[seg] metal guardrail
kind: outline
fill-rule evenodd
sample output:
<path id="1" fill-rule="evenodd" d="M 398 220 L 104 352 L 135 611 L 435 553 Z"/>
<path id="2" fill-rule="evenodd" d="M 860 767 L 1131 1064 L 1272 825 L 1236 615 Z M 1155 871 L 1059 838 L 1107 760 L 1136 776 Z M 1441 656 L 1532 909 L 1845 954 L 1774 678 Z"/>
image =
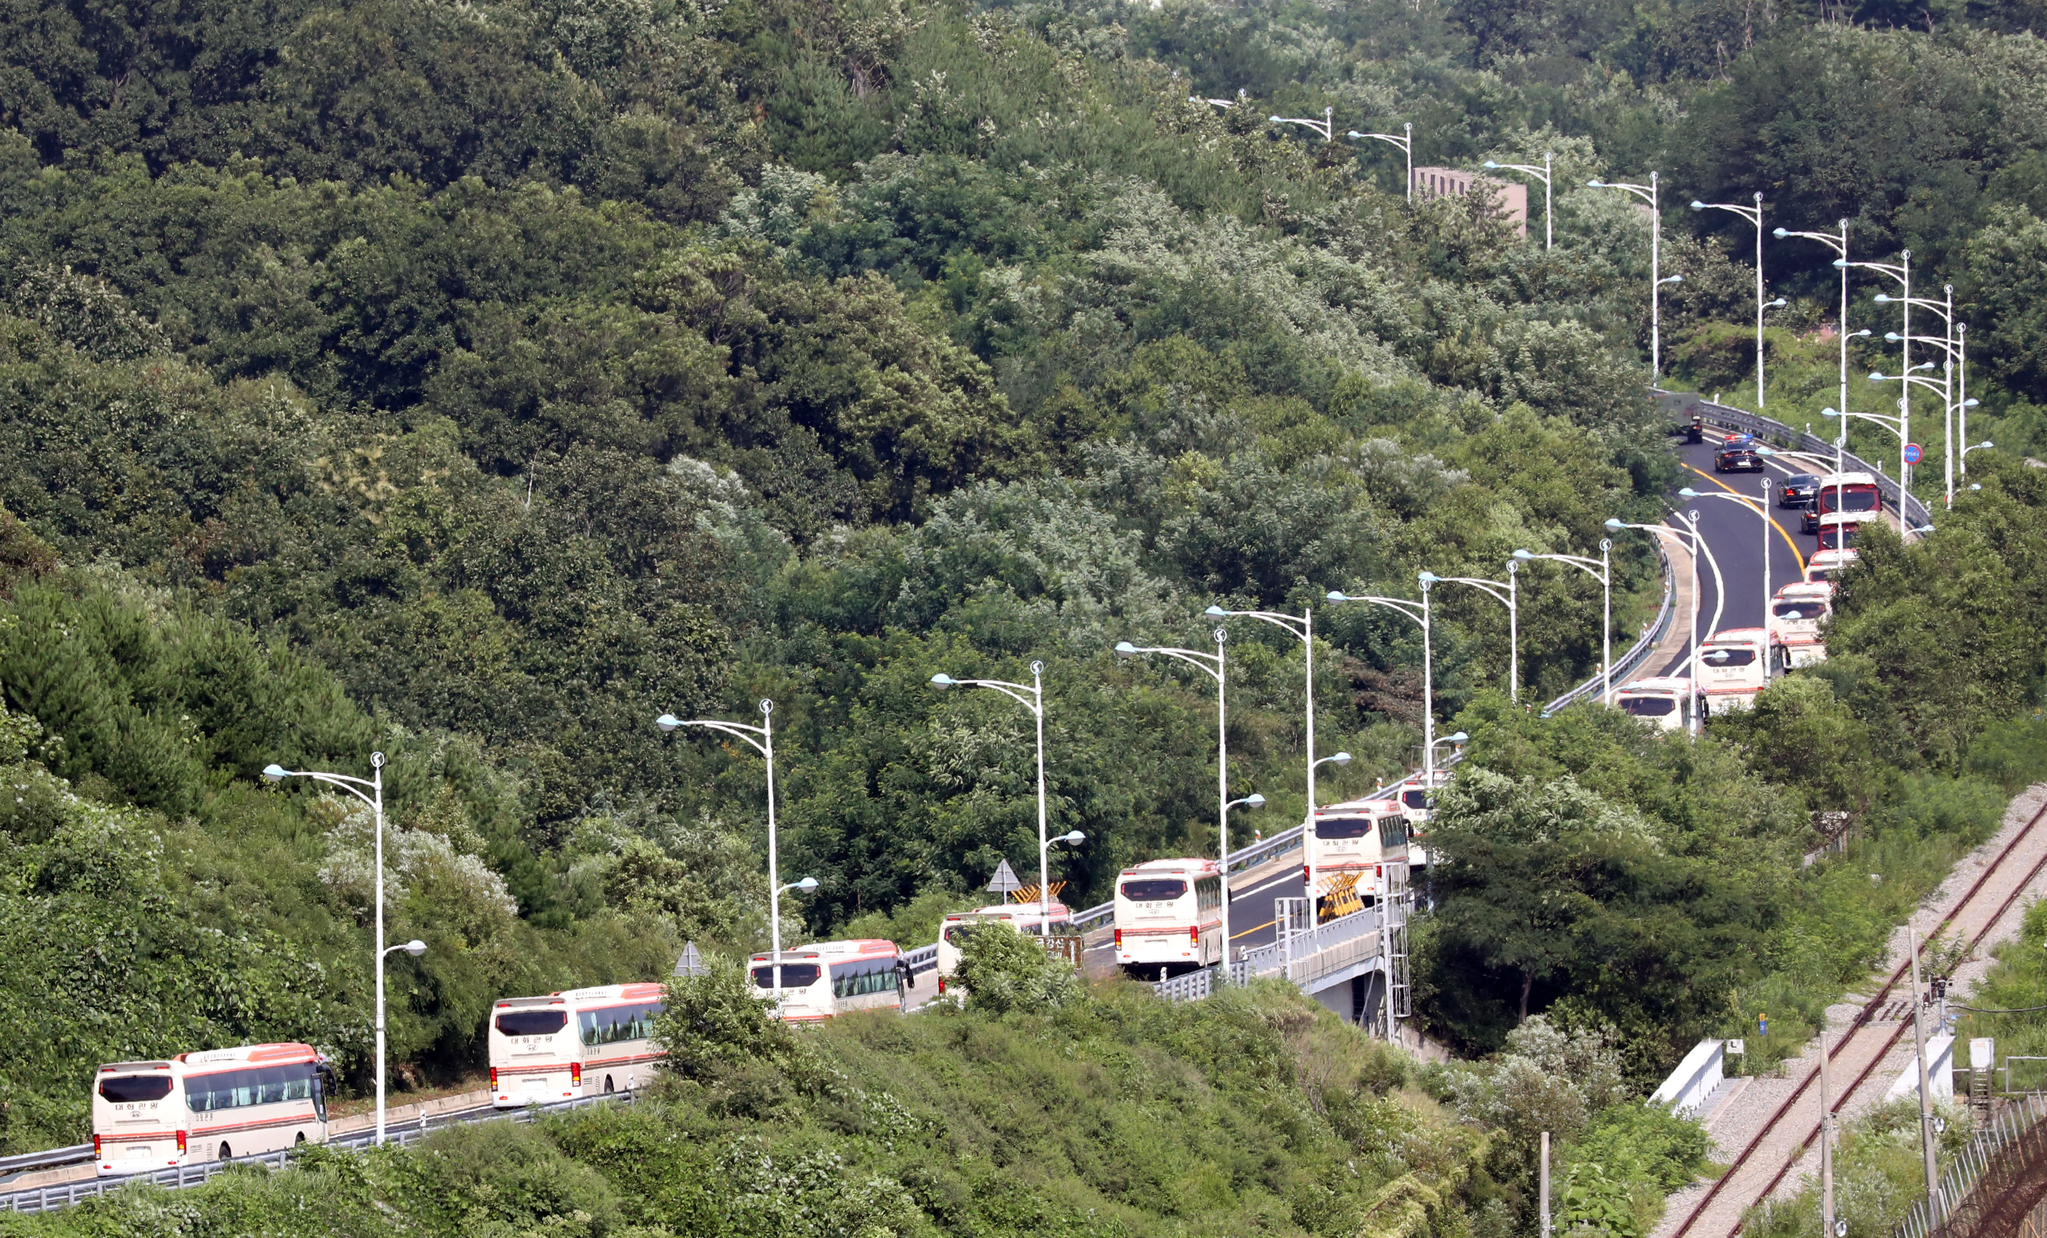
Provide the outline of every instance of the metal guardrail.
<path id="1" fill-rule="evenodd" d="M 1772 419 L 1734 407 L 1698 398 L 1695 394 L 1651 388 L 1659 397 L 1692 398 L 1696 402 L 1686 407 L 1699 409 L 1702 419 L 1717 426 L 1763 437 L 1786 449 L 1821 456 L 1835 456 L 1836 449 L 1832 440 L 1796 430 Z M 1923 502 L 1903 491 L 1897 480 L 1884 474 L 1880 466 L 1843 451 L 1839 457 L 1844 470 L 1869 472 L 1876 477 L 1880 493 L 1917 526 L 1932 523 L 1931 513 Z"/>
<path id="2" fill-rule="evenodd" d="M 0 1177 L 62 1166 L 92 1159 L 94 1152 L 93 1146 L 89 1143 L 0 1158 Z"/>
<path id="3" fill-rule="evenodd" d="M 1919 1201 L 1893 1230 L 1894 1238 L 1925 1238 L 1947 1232 L 1974 1232 L 1975 1227 L 1969 1224 L 1982 1209 L 1969 1197 L 1996 1164 L 1999 1155 L 2030 1134 L 2047 1113 L 2047 1099 L 2030 1094 L 2016 1099 L 1979 1127 L 1942 1176 L 1937 1193 Z"/>
<path id="4" fill-rule="evenodd" d="M 281 1170 L 301 1149 L 294 1149 L 163 1169 L 139 1174 L 100 1177 L 0 1194 L 0 1212 L 41 1213 L 54 1211 L 115 1192 L 133 1183 L 146 1183 L 172 1190 L 200 1185 L 214 1176 L 243 1165 Z M 387 1126 L 386 1145 L 405 1146 L 444 1126 L 479 1120 L 505 1120 L 528 1123 L 543 1115 L 577 1110 L 609 1103 L 633 1103 L 634 1092 L 624 1091 L 502 1111 L 486 1107 L 445 1114 L 397 1128 Z M 374 1142 L 374 1130 L 333 1139 L 326 1146 L 353 1150 Z"/>
<path id="5" fill-rule="evenodd" d="M 903 952 L 902 959 L 908 964 L 913 975 L 935 969 L 937 962 L 938 943 L 934 943 Z"/>

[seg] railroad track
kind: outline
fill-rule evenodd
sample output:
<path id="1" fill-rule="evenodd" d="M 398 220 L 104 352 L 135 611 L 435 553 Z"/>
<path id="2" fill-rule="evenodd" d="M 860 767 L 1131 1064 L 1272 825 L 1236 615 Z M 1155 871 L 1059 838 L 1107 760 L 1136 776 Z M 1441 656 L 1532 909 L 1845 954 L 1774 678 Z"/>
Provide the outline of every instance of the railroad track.
<path id="1" fill-rule="evenodd" d="M 1713 1238 L 1715 1231 L 1702 1224 L 1710 1213 L 1735 1209 L 1734 1224 L 1716 1232 L 1730 1237 L 1740 1232 L 1742 1215 L 1772 1194 L 1820 1134 L 1818 1117 L 1792 1125 L 1799 1138 L 1787 1146 L 1782 1130 L 1817 1082 L 1817 1068 L 1808 1072 L 1735 1157 L 1728 1170 L 1709 1187 L 1669 1238 Z M 1832 1046 L 1826 1057 L 1837 1085 L 1833 1109 L 1837 1113 L 1869 1079 L 1907 1030 L 1914 994 L 1898 992 L 1909 973 L 1909 959 L 1892 970 L 1883 987 L 1862 1005 L 1845 1035 Z M 1975 949 L 2047 867 L 2047 852 L 2006 890 L 2001 882 L 1992 890 L 1992 879 L 2004 874 L 2006 861 L 2047 819 L 2045 804 L 2011 838 L 1925 937 L 1930 938 L 1953 924 L 1970 932 L 1969 947 Z M 1977 922 L 1976 917 L 1994 904 L 1995 910 Z M 1838 1086 L 1846 1069 L 1847 1086 Z"/>

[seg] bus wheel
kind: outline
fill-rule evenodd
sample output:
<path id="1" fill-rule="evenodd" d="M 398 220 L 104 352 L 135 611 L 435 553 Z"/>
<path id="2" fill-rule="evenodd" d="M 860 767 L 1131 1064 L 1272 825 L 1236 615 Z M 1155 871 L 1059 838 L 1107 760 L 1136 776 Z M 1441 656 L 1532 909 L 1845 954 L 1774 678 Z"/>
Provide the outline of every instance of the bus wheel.
<path id="1" fill-rule="evenodd" d="M 224 1142 L 220 1145 L 218 1157 L 218 1161 L 226 1162 L 232 1159 L 232 1155 L 231 1150 L 228 1144 Z"/>
<path id="2" fill-rule="evenodd" d="M 304 1145 L 306 1141 L 305 1133 L 302 1131 L 297 1133 L 295 1140 L 295 1145 Z"/>
<path id="3" fill-rule="evenodd" d="M 614 1085 L 613 1078 L 607 1074 L 605 1080 L 603 1090 L 605 1094 L 610 1094 L 614 1092 Z"/>

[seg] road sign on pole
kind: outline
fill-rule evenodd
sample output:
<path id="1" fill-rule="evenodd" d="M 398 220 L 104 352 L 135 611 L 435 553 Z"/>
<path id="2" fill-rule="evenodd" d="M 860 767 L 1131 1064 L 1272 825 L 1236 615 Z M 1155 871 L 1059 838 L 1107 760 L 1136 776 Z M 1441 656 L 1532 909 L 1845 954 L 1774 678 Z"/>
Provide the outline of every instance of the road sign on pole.
<path id="1" fill-rule="evenodd" d="M 993 893 L 1004 894 L 1021 888 L 1022 884 L 1004 858 L 1000 862 L 998 868 L 992 877 L 986 888 Z"/>
<path id="2" fill-rule="evenodd" d="M 1915 443 L 1907 443 L 1904 448 L 1903 457 L 1907 464 L 1916 464 L 1922 461 L 1923 453 L 1921 446 Z"/>

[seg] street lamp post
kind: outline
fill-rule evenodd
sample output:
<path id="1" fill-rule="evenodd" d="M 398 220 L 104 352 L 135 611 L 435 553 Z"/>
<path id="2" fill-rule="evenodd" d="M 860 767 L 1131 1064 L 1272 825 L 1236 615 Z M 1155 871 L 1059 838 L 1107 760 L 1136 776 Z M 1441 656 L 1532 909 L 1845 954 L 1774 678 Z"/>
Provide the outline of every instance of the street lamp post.
<path id="1" fill-rule="evenodd" d="M 1221 976 L 1228 981 L 1232 938 L 1230 931 L 1230 886 L 1228 832 L 1228 814 L 1231 804 L 1227 788 L 1226 700 L 1226 629 L 1218 627 L 1212 632 L 1217 645 L 1215 654 L 1172 647 L 1141 647 L 1127 641 L 1118 642 L 1114 648 L 1116 655 L 1127 658 L 1139 654 L 1157 654 L 1170 657 L 1196 667 L 1214 679 L 1217 685 L 1218 727 L 1218 804 L 1220 891 L 1221 905 L 1222 959 Z"/>
<path id="2" fill-rule="evenodd" d="M 780 896 L 786 889 L 802 887 L 805 892 L 816 888 L 815 879 L 805 878 L 812 884 L 784 887 L 779 882 L 775 789 L 775 767 L 772 728 L 773 700 L 764 698 L 756 705 L 764 721 L 759 726 L 711 719 L 684 720 L 665 713 L 655 720 L 658 728 L 666 734 L 685 727 L 698 727 L 728 735 L 746 742 L 764 757 L 766 777 L 769 879 L 770 883 L 771 977 L 777 1002 L 781 1000 L 782 972 L 779 907 Z"/>
<path id="3" fill-rule="evenodd" d="M 1414 184 L 1413 161 L 1413 122 L 1404 122 L 1402 135 L 1372 132 L 1348 131 L 1347 136 L 1352 139 L 1375 139 L 1385 141 L 1403 149 L 1406 160 L 1406 176 L 1405 197 L 1411 201 Z"/>
<path id="4" fill-rule="evenodd" d="M 1285 117 L 1274 115 L 1269 116 L 1269 122 L 1276 124 L 1295 124 L 1303 126 L 1321 135 L 1327 143 L 1333 140 L 1333 107 L 1325 107 L 1324 119 L 1318 120 L 1311 118 Z"/>
<path id="5" fill-rule="evenodd" d="M 1596 178 L 1588 182 L 1588 187 L 1618 189 L 1632 194 L 1649 204 L 1652 226 L 1652 312 L 1651 317 L 1652 339 L 1652 375 L 1660 379 L 1660 289 L 1663 284 L 1682 282 L 1682 275 L 1667 278 L 1660 277 L 1660 196 L 1659 173 L 1652 171 L 1647 185 L 1627 183 L 1610 183 Z"/>
<path id="6" fill-rule="evenodd" d="M 1847 356 L 1849 267 L 1840 264 L 1841 275 L 1839 336 L 1839 408 L 1847 409 L 1848 377 Z M 1817 241 L 1830 247 L 1844 263 L 1848 257 L 1848 222 L 1845 218 L 1838 221 L 1840 234 L 1838 238 L 1826 233 L 1790 231 L 1780 227 L 1773 230 L 1772 235 L 1780 239 L 1795 237 Z"/>
<path id="7" fill-rule="evenodd" d="M 1761 480 L 1762 494 L 1761 499 L 1730 492 L 1700 492 L 1690 487 L 1681 488 L 1678 495 L 1691 499 L 1714 499 L 1735 502 L 1761 515 L 1763 540 L 1762 553 L 1762 625 L 1766 638 L 1770 627 L 1771 607 L 1774 596 L 1771 589 L 1770 556 L 1770 535 L 1773 525 L 1769 500 L 1772 481 L 1766 474 Z"/>
<path id="8" fill-rule="evenodd" d="M 1600 542 L 1601 557 L 1596 561 L 1584 556 L 1545 553 L 1538 554 L 1522 549 L 1513 550 L 1512 557 L 1520 561 L 1549 560 L 1567 564 L 1587 572 L 1601 583 L 1603 592 L 1602 699 L 1605 704 L 1612 705 L 1611 656 L 1611 581 L 1610 562 L 1611 538 L 1602 538 Z"/>
<path id="9" fill-rule="evenodd" d="M 1903 333 L 1887 332 L 1883 338 L 1888 342 L 1897 342 L 1908 348 L 1911 343 L 1927 344 L 1943 353 L 1941 366 L 1942 378 L 1936 382 L 1943 404 L 1944 503 L 1952 505 L 1957 465 L 1963 460 L 1956 452 L 1958 413 L 1964 418 L 1961 438 L 1965 442 L 1965 391 L 1956 389 L 1966 382 L 1962 364 L 1962 343 L 1967 325 L 1955 322 L 1952 301 L 1953 285 L 1945 285 L 1942 300 L 1908 296 L 1895 298 L 1881 292 L 1873 298 L 1877 304 L 1903 303 L 1908 314 L 1913 305 L 1939 316 L 1945 329 L 1942 338 L 1912 334 L 1908 318 Z M 1902 372 L 1907 375 L 1924 366 L 1911 367 L 1908 354 Z M 1933 386 L 1933 380 L 1918 380 Z"/>
<path id="10" fill-rule="evenodd" d="M 1322 762 L 1315 757 L 1315 719 L 1312 608 L 1305 606 L 1301 615 L 1253 610 L 1232 611 L 1212 604 L 1204 612 L 1206 616 L 1217 618 L 1250 617 L 1279 627 L 1301 640 L 1304 651 L 1305 685 L 1304 692 L 1306 772 L 1306 803 L 1303 828 L 1312 829 L 1317 802 L 1315 770 Z M 1343 755 L 1345 764 L 1349 759 L 1347 754 Z"/>
<path id="11" fill-rule="evenodd" d="M 1422 596 L 1420 602 L 1374 595 L 1349 595 L 1336 591 L 1329 592 L 1325 599 L 1333 603 L 1364 602 L 1393 610 L 1418 623 L 1422 629 L 1424 645 L 1424 788 L 1433 788 L 1432 628 L 1430 602 L 1430 588 L 1440 578 L 1429 572 L 1421 572 L 1417 576 Z"/>
<path id="12" fill-rule="evenodd" d="M 425 952 L 425 944 L 417 940 L 387 948 L 385 944 L 384 817 L 381 774 L 386 759 L 380 750 L 371 754 L 372 777 L 368 779 L 319 771 L 288 770 L 274 762 L 263 769 L 263 777 L 274 783 L 289 777 L 304 777 L 335 786 L 360 800 L 372 810 L 374 823 L 374 1024 L 376 1063 L 376 1107 L 375 1142 L 380 1146 L 385 1142 L 387 1069 L 386 1064 L 386 1041 L 387 1037 L 385 963 L 387 955 L 400 949 L 417 958 Z"/>
<path id="13" fill-rule="evenodd" d="M 1753 194 L 1753 207 L 1736 204 L 1706 203 L 1695 199 L 1689 204 L 1694 211 L 1713 209 L 1726 211 L 1737 215 L 1754 225 L 1756 233 L 1755 276 L 1756 322 L 1757 408 L 1761 412 L 1765 403 L 1764 360 L 1764 313 L 1766 306 L 1763 267 L 1763 194 L 1759 190 Z"/>
<path id="14" fill-rule="evenodd" d="M 1530 165 L 1504 164 L 1489 160 L 1481 165 L 1487 170 L 1509 170 L 1521 172 L 1539 179 L 1544 186 L 1545 194 L 1545 251 L 1553 250 L 1552 164 L 1553 153 L 1547 152 L 1543 155 L 1544 163 L 1540 168 Z"/>
<path id="15" fill-rule="evenodd" d="M 1510 619 L 1510 699 L 1518 705 L 1518 603 L 1517 580 L 1521 562 L 1510 559 L 1507 564 L 1508 578 L 1505 582 L 1479 578 L 1451 577 L 1438 577 L 1430 583 L 1453 583 L 1467 585 L 1487 594 L 1507 607 Z"/>
<path id="16" fill-rule="evenodd" d="M 1845 269 L 1849 266 L 1874 271 L 1901 283 L 1903 296 L 1897 300 L 1903 307 L 1903 333 L 1895 338 L 1901 348 L 1901 369 L 1906 376 L 1915 372 L 1910 360 L 1910 348 L 1914 338 L 1911 333 L 1910 316 L 1912 306 L 1915 302 L 1911 289 L 1911 250 L 1902 251 L 1901 262 L 1896 264 L 1864 261 L 1850 264 L 1845 257 L 1836 260 L 1836 265 Z M 1910 435 L 1910 382 L 1902 385 L 1899 402 L 1898 432 L 1900 439 L 1898 480 L 1902 499 L 1910 484 L 1910 463 L 1906 458 Z M 1890 340 L 1895 332 L 1885 336 Z M 1948 397 L 1943 393 L 1944 404 Z"/>
<path id="17" fill-rule="evenodd" d="M 1690 575 L 1692 586 L 1687 662 L 1694 701 L 1687 730 L 1690 736 L 1696 737 L 1699 731 L 1698 704 L 1699 699 L 1698 648 L 1698 624 L 1702 593 L 1698 562 L 1701 548 L 1701 534 L 1697 523 L 1699 514 L 1696 510 L 1680 513 L 1673 510 L 1670 514 L 1690 535 Z M 1616 518 L 1605 521 L 1605 527 L 1616 532 L 1630 529 L 1650 532 L 1671 531 L 1670 526 L 1622 522 Z"/>
<path id="18" fill-rule="evenodd" d="M 1047 824 L 1048 818 L 1045 767 L 1045 746 L 1044 733 L 1045 711 L 1042 687 L 1043 661 L 1033 661 L 1030 665 L 1034 680 L 1030 686 L 1004 681 L 973 679 L 955 679 L 944 673 L 935 674 L 929 682 L 940 689 L 956 686 L 985 687 L 999 691 L 1022 704 L 1033 715 L 1036 731 L 1036 774 L 1037 818 L 1040 864 L 1041 931 L 1049 931 L 1050 913 Z"/>

